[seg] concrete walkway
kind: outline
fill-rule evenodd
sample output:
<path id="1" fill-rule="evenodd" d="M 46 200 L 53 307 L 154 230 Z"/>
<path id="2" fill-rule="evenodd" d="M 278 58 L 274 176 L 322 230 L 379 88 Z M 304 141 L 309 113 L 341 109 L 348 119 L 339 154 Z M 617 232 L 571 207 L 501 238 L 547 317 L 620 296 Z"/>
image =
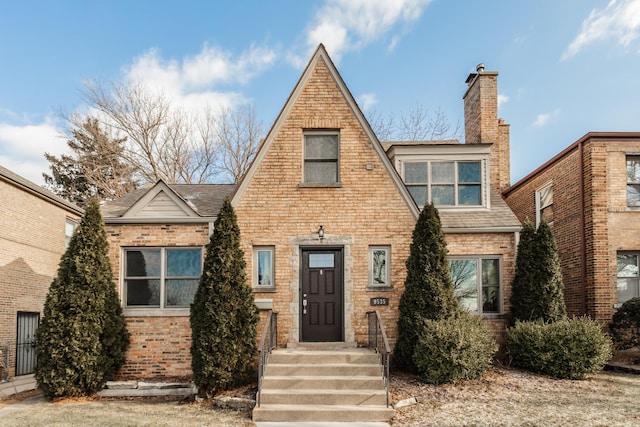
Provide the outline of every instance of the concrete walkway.
<path id="1" fill-rule="evenodd" d="M 258 422 L 255 423 L 256 427 L 389 427 L 390 424 L 383 422 Z"/>

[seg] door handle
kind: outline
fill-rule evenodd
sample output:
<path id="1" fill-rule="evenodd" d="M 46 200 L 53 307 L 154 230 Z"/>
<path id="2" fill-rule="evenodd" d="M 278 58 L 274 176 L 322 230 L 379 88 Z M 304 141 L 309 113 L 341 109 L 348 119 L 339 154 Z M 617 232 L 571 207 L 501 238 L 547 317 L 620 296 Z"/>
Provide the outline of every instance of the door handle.
<path id="1" fill-rule="evenodd" d="M 306 314 L 306 310 L 307 304 L 308 302 L 306 298 L 303 298 L 302 302 L 303 308 L 303 315 Z"/>

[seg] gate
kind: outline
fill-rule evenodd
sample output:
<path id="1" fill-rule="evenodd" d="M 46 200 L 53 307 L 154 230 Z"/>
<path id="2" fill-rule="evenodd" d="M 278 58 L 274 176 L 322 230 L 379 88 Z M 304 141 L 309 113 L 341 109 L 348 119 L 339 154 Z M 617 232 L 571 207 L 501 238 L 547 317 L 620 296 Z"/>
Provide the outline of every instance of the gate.
<path id="1" fill-rule="evenodd" d="M 25 375 L 34 373 L 37 360 L 35 335 L 38 327 L 40 314 L 36 312 L 18 312 L 17 323 L 16 365 L 16 376 Z"/>

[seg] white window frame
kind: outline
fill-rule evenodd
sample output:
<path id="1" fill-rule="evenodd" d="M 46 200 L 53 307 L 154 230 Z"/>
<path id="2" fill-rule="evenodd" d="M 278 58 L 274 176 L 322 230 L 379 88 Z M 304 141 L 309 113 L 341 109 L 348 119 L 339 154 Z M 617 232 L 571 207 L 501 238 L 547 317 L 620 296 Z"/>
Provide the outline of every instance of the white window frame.
<path id="1" fill-rule="evenodd" d="M 70 218 L 66 218 L 65 225 L 65 249 L 68 248 L 70 242 L 77 228 L 78 224 L 78 222 Z"/>
<path id="2" fill-rule="evenodd" d="M 383 289 L 392 287 L 391 276 L 391 246 L 387 245 L 373 245 L 369 247 L 369 288 L 374 289 Z M 375 280 L 376 274 L 373 269 L 376 267 L 375 255 L 377 253 L 384 252 L 384 274 L 386 278 L 386 282 L 382 283 Z"/>
<path id="3" fill-rule="evenodd" d="M 252 280 L 254 291 L 267 291 L 275 289 L 275 246 L 253 246 L 253 280 Z M 260 253 L 268 253 L 270 261 L 270 270 L 271 284 L 267 285 L 261 284 L 259 282 L 259 265 Z"/>
<path id="4" fill-rule="evenodd" d="M 124 315 L 189 315 L 190 310 L 190 306 L 166 306 L 166 279 L 176 279 L 173 277 L 167 277 L 166 272 L 166 268 L 167 250 L 199 250 L 201 258 L 200 263 L 200 274 L 197 278 L 198 280 L 202 275 L 204 264 L 204 249 L 200 246 L 169 246 L 165 247 L 161 246 L 151 246 L 147 247 L 125 247 L 121 248 L 121 292 Z M 129 277 L 126 276 L 127 251 L 141 251 L 143 250 L 160 250 L 160 276 L 156 279 L 160 280 L 160 286 L 159 305 L 127 305 L 127 281 Z M 179 278 L 197 279 L 196 276 L 186 276 Z M 154 276 L 144 276 L 147 277 L 156 277 Z M 135 279 L 134 275 L 131 279 Z"/>
<path id="5" fill-rule="evenodd" d="M 626 301 L 631 298 L 640 296 L 640 251 L 618 251 L 616 255 L 616 303 L 613 307 L 619 307 Z M 621 255 L 634 256 L 636 260 L 635 264 L 636 268 L 634 274 L 621 274 L 622 272 L 618 265 L 618 260 Z M 633 295 L 626 299 L 621 300 L 619 290 L 621 285 L 620 281 L 631 282 L 635 289 L 633 289 Z"/>
<path id="6" fill-rule="evenodd" d="M 629 188 L 634 187 L 640 191 L 640 181 L 631 180 L 628 172 L 629 168 L 629 161 L 631 160 L 640 161 L 640 154 L 627 154 L 625 158 L 625 170 L 627 179 L 626 184 L 626 203 L 627 207 L 632 208 L 636 208 L 640 207 L 640 202 L 638 202 L 631 204 L 629 198 L 629 192 L 630 194 Z"/>
<path id="7" fill-rule="evenodd" d="M 302 178 L 301 187 L 340 187 L 340 147 L 341 143 L 340 138 L 340 132 L 337 130 L 309 130 L 303 132 L 303 139 L 302 143 L 303 153 Z M 313 160 L 307 159 L 306 146 L 306 140 L 308 136 L 336 136 L 337 152 L 335 160 L 336 168 L 336 180 L 327 182 L 312 182 L 306 180 L 306 168 L 307 162 L 313 162 Z M 327 157 L 326 163 L 330 162 Z M 322 162 L 322 160 L 315 160 L 318 162 Z"/>
<path id="8" fill-rule="evenodd" d="M 433 200 L 432 189 L 433 185 L 440 185 L 432 183 L 432 165 L 435 163 L 453 163 L 454 175 L 452 183 L 448 184 L 453 186 L 454 205 L 435 205 L 440 208 L 451 209 L 468 209 L 483 208 L 488 206 L 487 187 L 485 180 L 486 172 L 486 165 L 484 159 L 473 158 L 457 159 L 441 158 L 435 159 L 407 158 L 402 161 L 402 174 L 403 180 L 407 188 L 414 186 L 423 186 L 427 188 L 427 193 L 426 198 L 428 203 Z M 462 183 L 462 185 L 469 184 L 474 185 L 478 185 L 480 190 L 480 203 L 471 205 L 459 204 L 459 189 L 460 185 L 458 167 L 458 163 L 478 163 L 480 166 L 480 181 L 476 183 Z M 426 169 L 426 182 L 407 182 L 406 177 L 406 164 L 424 164 Z M 418 205 L 419 208 L 423 208 L 423 205 Z"/>
<path id="9" fill-rule="evenodd" d="M 450 256 L 447 261 L 462 261 L 466 260 L 471 261 L 476 261 L 476 274 L 477 310 L 471 311 L 472 313 L 482 315 L 499 315 L 503 314 L 504 310 L 502 298 L 503 298 L 503 275 L 502 271 L 503 267 L 502 256 L 498 255 L 459 255 L 455 256 Z M 498 265 L 497 269 L 498 279 L 497 306 L 497 311 L 484 311 L 483 308 L 483 291 L 484 285 L 482 279 L 482 260 L 497 260 Z"/>
<path id="10" fill-rule="evenodd" d="M 544 209 L 551 208 L 552 210 L 552 220 L 548 222 L 549 226 L 553 224 L 555 218 L 554 217 L 555 213 L 554 208 L 554 196 L 553 183 L 549 182 L 539 188 L 535 193 L 536 220 L 536 227 L 539 226 L 542 219 Z M 543 200 L 543 194 L 549 191 L 551 195 L 550 202 L 544 203 Z"/>

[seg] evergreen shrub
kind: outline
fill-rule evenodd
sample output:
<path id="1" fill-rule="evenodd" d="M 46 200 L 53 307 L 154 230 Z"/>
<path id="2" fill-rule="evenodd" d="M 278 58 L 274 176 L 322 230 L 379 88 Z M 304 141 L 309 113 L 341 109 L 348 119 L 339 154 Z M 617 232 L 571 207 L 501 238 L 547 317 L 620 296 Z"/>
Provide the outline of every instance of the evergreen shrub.
<path id="1" fill-rule="evenodd" d="M 84 215 L 61 260 L 57 274 L 50 287 L 45 301 L 43 318 L 37 332 L 37 351 L 38 361 L 35 376 L 38 385 L 47 399 L 65 396 L 86 396 L 100 390 L 106 382 L 113 379 L 125 360 L 125 352 L 129 344 L 129 338 L 119 299 L 112 278 L 112 271 L 108 254 L 108 244 L 97 199 L 93 198 L 89 203 Z"/>
<path id="2" fill-rule="evenodd" d="M 433 384 L 452 383 L 460 380 L 477 378 L 484 374 L 490 365 L 498 348 L 488 329 L 479 317 L 462 310 L 459 314 L 444 319 L 434 320 L 426 320 L 415 349 L 413 359 L 422 381 Z"/>
<path id="3" fill-rule="evenodd" d="M 191 351 L 194 380 L 201 396 L 211 396 L 220 391 L 227 390 L 246 380 L 253 371 L 257 353 L 257 334 L 258 312 L 254 302 L 252 291 L 246 280 L 246 265 L 243 252 L 240 246 L 240 233 L 235 212 L 228 198 L 224 203 L 214 225 L 214 231 L 206 248 L 206 253 L 202 274 L 190 313 L 190 323 L 192 331 L 192 340 Z"/>
<path id="4" fill-rule="evenodd" d="M 599 371 L 611 356 L 611 340 L 608 335 L 603 332 L 600 324 L 587 318 L 576 318 L 562 320 L 551 323 L 544 323 L 540 321 L 528 322 L 518 322 L 507 331 L 507 352 L 514 365 L 523 369 L 561 379 L 584 379 L 586 375 Z"/>
<path id="5" fill-rule="evenodd" d="M 393 358 L 394 366 L 402 371 L 415 372 L 416 367 L 413 361 L 413 353 L 425 320 L 434 320 L 446 318 L 456 314 L 459 309 L 454 294 L 454 286 L 451 278 L 447 256 L 446 243 L 437 209 L 431 204 L 426 204 L 423 209 L 416 223 L 412 236 L 412 242 L 410 248 L 410 254 L 406 262 L 407 272 L 404 291 L 399 301 L 398 337 L 394 350 Z"/>
<path id="6" fill-rule="evenodd" d="M 640 297 L 635 297 L 623 303 L 616 313 L 613 315 L 610 329 L 613 341 L 617 349 L 623 350 L 635 347 L 640 347 Z"/>

